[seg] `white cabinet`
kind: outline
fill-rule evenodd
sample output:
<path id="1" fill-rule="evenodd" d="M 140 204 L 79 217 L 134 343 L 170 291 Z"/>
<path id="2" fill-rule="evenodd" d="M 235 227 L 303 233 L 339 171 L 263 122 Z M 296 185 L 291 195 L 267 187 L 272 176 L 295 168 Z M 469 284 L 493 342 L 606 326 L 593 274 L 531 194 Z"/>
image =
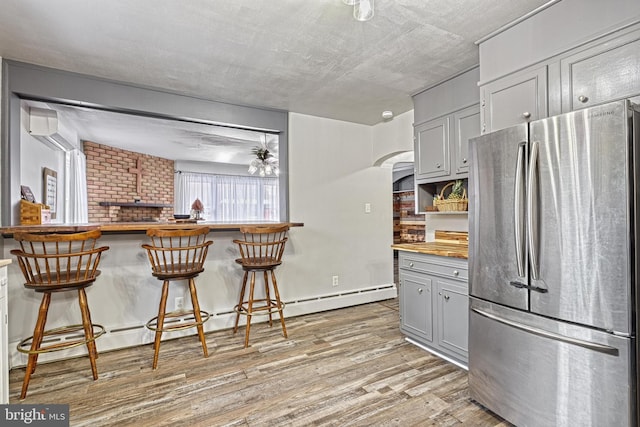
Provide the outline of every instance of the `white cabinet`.
<path id="1" fill-rule="evenodd" d="M 482 133 L 487 133 L 537 119 L 547 117 L 547 67 L 543 66 L 510 75 L 492 82 L 481 87 L 481 111 Z"/>
<path id="2" fill-rule="evenodd" d="M 5 404 L 9 403 L 9 371 L 8 348 L 8 320 L 7 285 L 8 281 L 7 276 L 7 269 L 6 266 L 0 268 L 0 404 Z"/>
<path id="3" fill-rule="evenodd" d="M 435 353 L 465 367 L 468 360 L 468 268 L 466 260 L 455 258 L 403 251 L 399 251 L 400 307 L 400 328 L 407 336 Z"/>
<path id="4" fill-rule="evenodd" d="M 603 42 L 578 51 L 560 60 L 560 65 L 562 85 L 562 112 L 568 112 L 607 102 L 636 96 L 640 95 L 640 29 L 614 39 Z"/>

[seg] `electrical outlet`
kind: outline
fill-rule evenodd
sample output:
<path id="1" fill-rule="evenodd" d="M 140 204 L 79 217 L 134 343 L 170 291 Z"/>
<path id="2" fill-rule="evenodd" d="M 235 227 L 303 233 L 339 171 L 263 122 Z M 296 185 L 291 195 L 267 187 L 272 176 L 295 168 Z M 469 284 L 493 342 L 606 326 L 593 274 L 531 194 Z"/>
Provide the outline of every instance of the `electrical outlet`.
<path id="1" fill-rule="evenodd" d="M 365 203 L 364 207 L 365 213 L 371 213 L 371 203 Z"/>
<path id="2" fill-rule="evenodd" d="M 174 306 L 176 311 L 180 311 L 184 309 L 184 298 L 182 297 L 176 297 L 174 301 Z"/>
<path id="3" fill-rule="evenodd" d="M 336 276 L 332 276 L 332 286 L 336 287 L 337 286 L 339 285 L 339 276 L 335 275 Z"/>

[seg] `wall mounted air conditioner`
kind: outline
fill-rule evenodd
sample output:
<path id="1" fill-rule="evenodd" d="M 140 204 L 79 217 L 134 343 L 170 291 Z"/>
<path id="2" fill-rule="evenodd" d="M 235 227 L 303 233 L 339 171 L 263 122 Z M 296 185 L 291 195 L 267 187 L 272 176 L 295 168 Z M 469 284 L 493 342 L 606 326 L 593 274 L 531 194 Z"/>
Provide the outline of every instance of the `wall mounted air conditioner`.
<path id="1" fill-rule="evenodd" d="M 53 110 L 31 107 L 29 110 L 29 133 L 35 138 L 56 150 L 69 151 L 75 148 L 72 144 L 63 137 L 59 132 L 59 127 L 57 111 Z"/>

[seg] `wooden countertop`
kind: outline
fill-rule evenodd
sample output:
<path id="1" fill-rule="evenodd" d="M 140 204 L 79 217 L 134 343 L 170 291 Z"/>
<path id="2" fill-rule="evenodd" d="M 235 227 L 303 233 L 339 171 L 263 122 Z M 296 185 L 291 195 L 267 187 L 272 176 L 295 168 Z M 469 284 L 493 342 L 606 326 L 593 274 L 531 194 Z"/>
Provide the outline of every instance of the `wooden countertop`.
<path id="1" fill-rule="evenodd" d="M 435 241 L 429 242 L 405 243 L 397 243 L 391 246 L 395 250 L 400 250 L 442 256 L 468 259 L 468 232 L 435 230 Z"/>
<path id="2" fill-rule="evenodd" d="M 422 242 L 418 243 L 412 243 L 396 244 L 392 245 L 392 249 L 419 253 L 467 259 L 468 257 L 468 246 L 466 245 L 454 243 L 430 242 Z"/>
<path id="3" fill-rule="evenodd" d="M 13 233 L 18 232 L 43 233 L 53 233 L 78 232 L 98 229 L 105 233 L 129 233 L 133 234 L 147 231 L 152 228 L 166 228 L 170 229 L 191 228 L 195 226 L 208 226 L 211 231 L 228 231 L 239 230 L 240 226 L 251 225 L 282 225 L 287 224 L 291 227 L 302 227 L 305 223 L 297 222 L 258 222 L 236 223 L 210 222 L 203 221 L 196 223 L 156 222 L 123 222 L 84 224 L 50 224 L 0 227 L 0 233 L 5 237 L 12 237 Z"/>
<path id="4" fill-rule="evenodd" d="M 429 242 L 407 243 L 399 243 L 392 245 L 392 249 L 419 253 L 468 259 L 468 232 L 435 230 L 435 241 Z"/>

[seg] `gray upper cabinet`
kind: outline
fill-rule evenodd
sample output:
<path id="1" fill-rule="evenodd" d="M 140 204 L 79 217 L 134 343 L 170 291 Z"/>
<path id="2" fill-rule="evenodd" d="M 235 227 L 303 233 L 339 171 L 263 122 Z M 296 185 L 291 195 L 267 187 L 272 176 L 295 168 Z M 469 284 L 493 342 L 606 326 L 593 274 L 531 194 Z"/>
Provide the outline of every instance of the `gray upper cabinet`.
<path id="1" fill-rule="evenodd" d="M 477 66 L 462 73 L 424 90 L 413 96 L 414 108 L 414 140 L 415 180 L 418 185 L 444 182 L 455 179 L 465 179 L 468 175 L 469 162 L 468 153 L 468 139 L 479 135 L 480 122 L 479 109 L 479 91 L 477 85 L 479 74 Z M 422 209 L 425 203 L 419 203 Z"/>
<path id="2" fill-rule="evenodd" d="M 415 176 L 416 180 L 427 181 L 440 180 L 451 173 L 450 164 L 450 117 L 444 117 L 415 126 L 415 134 L 414 155 L 416 163 L 416 171 Z"/>
<path id="3" fill-rule="evenodd" d="M 562 112 L 568 112 L 615 100 L 636 96 L 640 94 L 640 29 L 614 39 L 589 47 L 562 59 L 560 63 L 562 86 Z"/>
<path id="4" fill-rule="evenodd" d="M 516 73 L 489 83 L 481 87 L 481 108 L 482 133 L 487 133 L 547 116 L 547 66 L 525 70 L 522 72 Z"/>
<path id="5" fill-rule="evenodd" d="M 468 177 L 469 168 L 468 143 L 469 139 L 480 135 L 481 130 L 480 123 L 480 109 L 479 105 L 474 105 L 458 112 L 453 115 L 454 131 L 454 140 L 453 159 L 455 167 L 455 175 L 463 175 L 456 178 Z"/>

